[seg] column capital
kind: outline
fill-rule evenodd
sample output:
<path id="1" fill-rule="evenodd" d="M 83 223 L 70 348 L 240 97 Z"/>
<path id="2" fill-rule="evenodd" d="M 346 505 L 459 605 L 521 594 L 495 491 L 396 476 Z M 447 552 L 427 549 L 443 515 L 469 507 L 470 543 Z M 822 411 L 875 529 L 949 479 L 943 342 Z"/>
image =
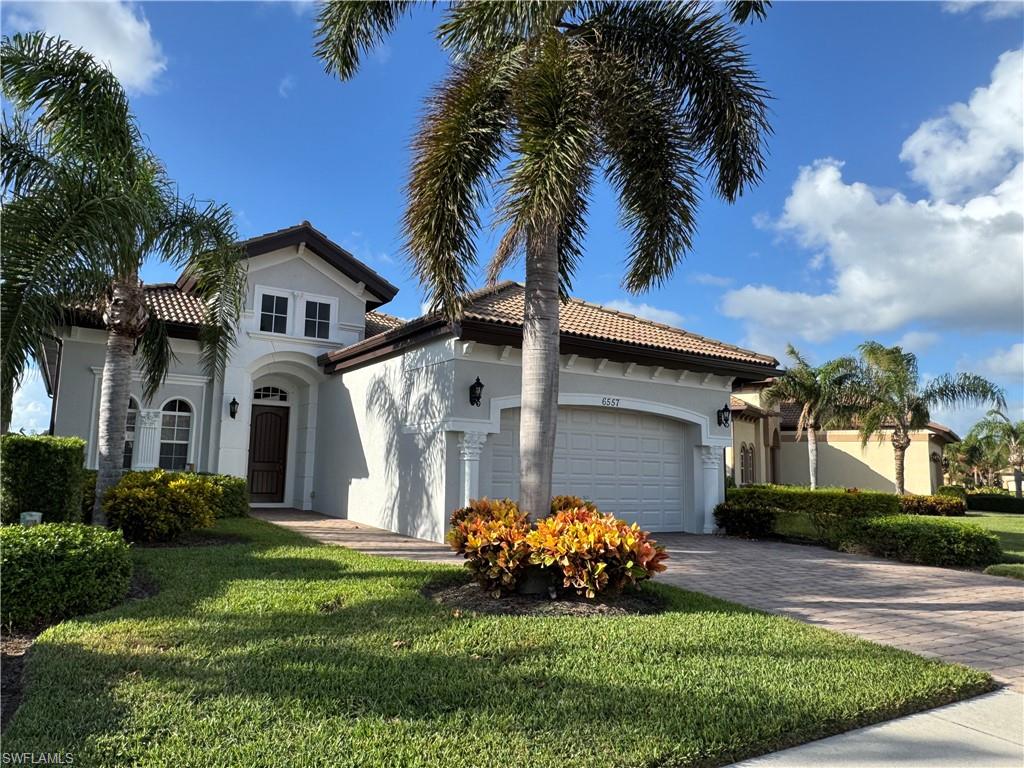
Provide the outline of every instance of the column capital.
<path id="1" fill-rule="evenodd" d="M 710 446 L 700 446 L 701 459 L 705 469 L 717 469 L 722 465 L 723 451 L 722 447 Z"/>
<path id="2" fill-rule="evenodd" d="M 467 431 L 462 433 L 459 439 L 459 445 L 461 457 L 466 460 L 478 460 L 488 435 L 486 432 L 471 431 Z"/>

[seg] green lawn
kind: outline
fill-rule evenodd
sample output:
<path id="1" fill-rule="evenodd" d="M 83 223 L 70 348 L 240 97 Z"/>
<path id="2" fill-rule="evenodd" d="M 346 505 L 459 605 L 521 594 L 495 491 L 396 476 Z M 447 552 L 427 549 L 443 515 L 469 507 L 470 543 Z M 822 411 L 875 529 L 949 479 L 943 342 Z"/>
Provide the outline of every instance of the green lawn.
<path id="1" fill-rule="evenodd" d="M 80 766 L 406 766 L 705 766 L 718 765 L 988 690 L 993 685 L 985 673 L 940 663 L 692 593 L 657 586 L 671 608 L 661 615 L 626 618 L 460 616 L 421 597 L 420 588 L 431 579 L 457 576 L 461 570 L 375 557 L 312 542 L 257 520 L 220 521 L 218 530 L 251 538 L 250 545 L 136 550 L 135 557 L 163 587 L 158 596 L 52 628 L 40 637 L 31 654 L 24 702 L 4 736 L 4 752 L 71 752 Z"/>
<path id="2" fill-rule="evenodd" d="M 1003 514 L 987 513 L 970 513 L 962 519 L 970 523 L 976 524 L 997 535 L 1004 552 L 1024 558 L 1024 515 L 1018 514 Z"/>

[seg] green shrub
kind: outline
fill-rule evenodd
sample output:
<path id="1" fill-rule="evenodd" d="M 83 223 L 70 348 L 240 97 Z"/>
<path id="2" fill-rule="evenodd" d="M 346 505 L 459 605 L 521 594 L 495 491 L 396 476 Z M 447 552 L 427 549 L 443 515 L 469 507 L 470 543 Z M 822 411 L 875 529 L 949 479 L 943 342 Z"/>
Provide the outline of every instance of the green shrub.
<path id="1" fill-rule="evenodd" d="M 91 523 L 95 501 L 96 485 L 98 473 L 97 470 L 87 469 L 82 469 L 82 476 L 81 522 Z"/>
<path id="2" fill-rule="evenodd" d="M 1009 490 L 999 486 L 979 486 L 967 489 L 967 495 L 1009 495 Z"/>
<path id="3" fill-rule="evenodd" d="M 963 567 L 986 566 L 999 562 L 1003 557 L 998 538 L 977 525 L 951 520 L 913 515 L 897 515 L 860 519 L 851 525 L 841 547 L 846 550 L 861 552 L 904 562 L 936 566 L 954 566 Z"/>
<path id="4" fill-rule="evenodd" d="M 906 495 L 899 497 L 903 514 L 939 516 L 962 516 L 966 514 L 967 504 L 965 499 L 947 495 Z"/>
<path id="5" fill-rule="evenodd" d="M 1002 563 L 989 566 L 984 569 L 984 573 L 991 575 L 1001 576 L 1013 578 L 1020 580 L 1024 580 L 1024 564 L 1010 564 Z"/>
<path id="6" fill-rule="evenodd" d="M 18 522 L 22 512 L 33 511 L 42 513 L 43 522 L 73 522 L 81 519 L 82 503 L 82 475 L 86 444 L 81 438 L 7 434 L 0 438 L 0 517 L 4 523 Z"/>
<path id="7" fill-rule="evenodd" d="M 815 538 L 826 543 L 833 544 L 840 540 L 850 522 L 861 518 L 896 514 L 900 513 L 900 501 L 896 494 L 848 489 L 827 488 L 814 490 L 800 487 L 763 485 L 749 485 L 725 491 L 727 502 L 749 509 L 772 509 L 789 514 L 798 514 L 806 518 L 815 531 Z"/>
<path id="8" fill-rule="evenodd" d="M 717 506 L 714 511 L 715 523 L 729 535 L 747 538 L 764 538 L 770 536 L 775 528 L 777 512 L 774 508 L 727 501 Z"/>
<path id="9" fill-rule="evenodd" d="M 985 511 L 1009 514 L 1024 514 L 1024 500 L 1007 494 L 969 494 L 966 500 L 968 509 L 974 511 Z"/>
<path id="10" fill-rule="evenodd" d="M 214 519 L 214 510 L 219 504 L 221 489 L 206 477 L 189 473 L 171 473 L 158 469 L 150 471 L 126 473 L 120 482 L 106 493 L 103 503 L 110 527 L 121 529 L 129 541 L 146 543 L 172 541 L 190 530 L 212 526 Z"/>
<path id="11" fill-rule="evenodd" d="M 936 491 L 936 495 L 953 497 L 957 498 L 966 499 L 967 495 L 967 491 L 963 486 L 955 485 L 941 485 Z"/>
<path id="12" fill-rule="evenodd" d="M 563 511 L 574 509 L 585 509 L 596 512 L 597 508 L 593 502 L 585 500 L 580 497 L 572 495 L 560 495 L 552 498 L 550 509 L 551 516 Z"/>
<path id="13" fill-rule="evenodd" d="M 8 525 L 0 527 L 0 600 L 3 624 L 21 628 L 105 609 L 123 599 L 128 589 L 131 572 L 129 547 L 117 532 L 77 523 L 56 523 L 32 526 Z"/>
<path id="14" fill-rule="evenodd" d="M 561 571 L 563 586 L 589 598 L 605 593 L 616 593 L 628 586 L 634 585 L 665 569 L 664 561 L 668 555 L 636 523 L 630 524 L 609 514 L 602 515 L 595 509 L 581 506 L 562 510 L 538 522 L 525 538 L 531 564 Z"/>
<path id="15" fill-rule="evenodd" d="M 209 473 L 198 473 L 198 476 L 220 489 L 220 494 L 213 500 L 215 518 L 244 517 L 248 515 L 250 502 L 247 479 L 228 475 Z"/>

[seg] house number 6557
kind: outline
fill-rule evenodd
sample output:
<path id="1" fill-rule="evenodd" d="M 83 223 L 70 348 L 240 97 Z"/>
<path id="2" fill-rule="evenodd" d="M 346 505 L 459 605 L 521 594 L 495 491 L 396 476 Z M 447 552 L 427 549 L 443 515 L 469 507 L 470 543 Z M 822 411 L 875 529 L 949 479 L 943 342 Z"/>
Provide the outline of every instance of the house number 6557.
<path id="1" fill-rule="evenodd" d="M 619 407 L 620 403 L 620 398 L 603 397 L 601 401 L 602 406 L 615 407 Z"/>

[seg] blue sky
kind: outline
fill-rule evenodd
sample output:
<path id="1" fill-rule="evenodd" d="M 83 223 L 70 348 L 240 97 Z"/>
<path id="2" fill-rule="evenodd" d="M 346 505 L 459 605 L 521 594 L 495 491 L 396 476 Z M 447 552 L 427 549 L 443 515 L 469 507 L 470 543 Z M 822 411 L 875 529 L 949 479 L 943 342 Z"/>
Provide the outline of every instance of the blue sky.
<path id="1" fill-rule="evenodd" d="M 772 8 L 767 21 L 744 28 L 752 61 L 773 96 L 768 168 L 762 183 L 733 206 L 705 194 L 694 250 L 663 288 L 631 297 L 619 285 L 627 235 L 618 227 L 616 201 L 605 186 L 598 187 L 592 202 L 585 264 L 574 287 L 576 295 L 780 356 L 788 340 L 817 361 L 849 352 L 866 337 L 904 345 L 919 354 L 925 375 L 965 369 L 988 375 L 1004 386 L 1019 415 L 1024 394 L 1024 296 L 1021 57 L 1024 29 L 1019 3 L 781 3 Z M 128 86 L 139 124 L 183 191 L 231 205 L 243 237 L 309 220 L 401 288 L 388 310 L 407 318 L 419 313 L 422 294 L 400 254 L 403 187 L 422 99 L 446 72 L 447 61 L 431 35 L 437 14 L 425 5 L 414 12 L 350 83 L 331 79 L 313 56 L 314 7 L 303 3 L 106 3 L 4 4 L 4 31 L 39 28 L 64 35 L 102 57 Z M 29 380 L 16 401 L 15 427 L 45 428 L 50 407 L 37 381 Z M 965 431 L 977 412 L 935 413 L 935 417 Z M 166 266 L 148 265 L 143 276 L 149 283 L 174 279 Z M 479 243 L 484 263 L 495 239 L 488 234 Z M 521 279 L 521 264 L 508 274 Z"/>

